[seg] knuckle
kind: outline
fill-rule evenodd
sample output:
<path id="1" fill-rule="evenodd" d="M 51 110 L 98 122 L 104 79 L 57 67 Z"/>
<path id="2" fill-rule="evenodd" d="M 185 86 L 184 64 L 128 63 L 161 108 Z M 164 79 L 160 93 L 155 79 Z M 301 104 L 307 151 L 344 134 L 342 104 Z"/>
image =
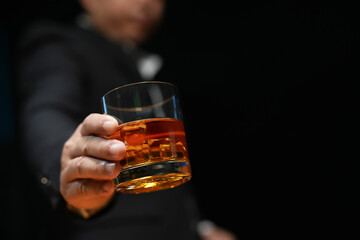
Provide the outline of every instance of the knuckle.
<path id="1" fill-rule="evenodd" d="M 90 125 L 89 123 L 89 119 L 88 118 L 90 117 L 87 117 L 81 124 L 81 131 L 83 134 L 88 131 L 85 130 L 89 129 Z"/>
<path id="2" fill-rule="evenodd" d="M 91 122 L 96 118 L 98 114 L 94 113 L 89 114 L 86 118 L 85 118 L 83 122 L 82 121 L 83 126 L 88 127 L 90 122 Z"/>
<path id="3" fill-rule="evenodd" d="M 94 118 L 98 116 L 100 114 L 94 113 L 92 113 L 88 115 L 87 118 Z"/>
<path id="4" fill-rule="evenodd" d="M 81 151 L 83 155 L 88 155 L 88 152 L 90 144 L 88 140 L 85 138 L 83 138 L 83 143 L 81 149 Z"/>
<path id="5" fill-rule="evenodd" d="M 77 175 L 81 175 L 84 171 L 86 158 L 85 156 L 80 156 L 76 162 L 75 163 L 75 168 L 74 168 L 76 172 Z"/>
<path id="6" fill-rule="evenodd" d="M 87 115 L 84 120 L 83 123 L 85 123 L 89 122 L 92 117 L 93 119 L 94 114 L 92 113 L 88 115 Z"/>
<path id="7" fill-rule="evenodd" d="M 76 132 L 77 132 L 79 136 L 83 136 L 84 134 L 84 123 L 83 122 L 79 124 L 76 130 Z"/>
<path id="8" fill-rule="evenodd" d="M 88 191 L 88 189 L 86 183 L 87 182 L 79 182 L 78 187 L 78 192 L 83 195 L 86 195 Z"/>
<path id="9" fill-rule="evenodd" d="M 112 140 L 103 140 L 102 143 L 103 152 L 107 155 L 109 156 L 113 155 L 111 153 L 111 148 L 113 145 L 114 144 Z"/>
<path id="10" fill-rule="evenodd" d="M 70 151 L 71 153 L 72 146 L 73 148 L 73 144 L 72 140 L 68 139 L 70 140 L 67 140 L 64 144 L 63 149 L 63 153 L 68 154 Z"/>

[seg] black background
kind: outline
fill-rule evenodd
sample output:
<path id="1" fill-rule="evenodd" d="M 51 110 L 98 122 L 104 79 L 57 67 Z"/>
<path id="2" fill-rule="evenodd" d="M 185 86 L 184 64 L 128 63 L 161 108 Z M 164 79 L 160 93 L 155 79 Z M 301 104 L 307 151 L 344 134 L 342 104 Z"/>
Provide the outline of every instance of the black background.
<path id="1" fill-rule="evenodd" d="M 358 108 L 355 103 L 358 92 L 355 87 L 359 77 L 358 69 L 360 30 L 356 7 L 347 3 L 292 1 L 246 1 L 230 3 L 225 1 L 183 0 L 179 1 L 167 1 L 167 9 L 164 21 L 159 30 L 144 47 L 159 54 L 164 58 L 170 81 L 178 85 L 180 89 L 193 173 L 192 183 L 204 218 L 210 219 L 219 225 L 236 233 L 240 239 L 248 234 L 252 235 L 296 237 L 296 236 L 345 234 L 342 226 L 353 227 L 347 220 L 356 215 L 359 198 L 359 169 L 355 128 Z M 1 213 L 0 237 L 9 238 L 28 238 L 36 233 L 37 212 L 50 206 L 38 206 L 36 184 L 16 152 L 17 138 L 7 136 L 2 139 L 2 197 L 5 201 Z M 11 90 L 16 87 L 11 81 L 13 52 L 22 30 L 32 21 L 47 18 L 68 23 L 82 10 L 75 1 L 17 1 L 2 9 L 1 33 L 7 48 L 9 82 L 6 86 Z M 12 109 L 2 119 L 4 129 L 14 128 L 14 136 L 20 135 L 11 123 L 16 117 Z M 12 99 L 10 94 L 8 105 L 16 107 L 16 99 Z"/>

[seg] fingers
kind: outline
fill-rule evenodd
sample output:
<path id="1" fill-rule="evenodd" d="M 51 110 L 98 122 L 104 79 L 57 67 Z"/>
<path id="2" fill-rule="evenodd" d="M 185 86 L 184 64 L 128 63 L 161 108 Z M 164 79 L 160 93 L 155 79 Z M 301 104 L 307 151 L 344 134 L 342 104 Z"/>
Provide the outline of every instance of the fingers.
<path id="1" fill-rule="evenodd" d="M 126 153 L 126 147 L 124 143 L 120 141 L 116 140 L 109 140 L 98 137 L 92 136 L 85 136 L 80 139 L 77 143 L 69 147 L 74 148 L 70 151 L 72 156 L 70 157 L 75 158 L 79 156 L 89 156 L 101 159 L 108 160 L 118 161 L 123 159 Z"/>
<path id="2" fill-rule="evenodd" d="M 64 190 L 63 195 L 65 195 L 74 202 L 78 200 L 82 200 L 82 201 L 86 199 L 97 198 L 100 196 L 109 196 L 114 193 L 114 184 L 113 182 L 109 180 L 105 181 L 98 181 L 83 179 L 84 180 L 80 180 L 72 182 L 68 184 L 66 190 Z"/>
<path id="3" fill-rule="evenodd" d="M 76 130 L 73 135 L 65 144 L 63 150 L 63 154 L 70 157 L 72 159 L 81 156 L 90 156 L 95 157 L 101 159 L 110 160 L 114 161 L 123 159 L 126 152 L 126 148 L 124 143 L 120 141 L 113 139 L 105 139 L 96 135 L 112 135 L 117 131 L 118 127 L 117 120 L 109 115 L 95 114 L 90 114 Z"/>
<path id="4" fill-rule="evenodd" d="M 117 176 L 120 172 L 120 164 L 116 162 L 112 162 L 104 161 L 94 158 L 85 156 L 81 156 L 70 161 L 68 163 L 64 168 L 61 173 L 65 182 L 69 182 L 81 179 L 107 180 L 111 180 Z"/>
<path id="5" fill-rule="evenodd" d="M 95 113 L 87 116 L 82 123 L 80 131 L 83 136 L 90 135 L 102 135 L 109 136 L 115 133 L 118 128 L 118 122 L 115 118 L 105 114 L 95 114 Z"/>
<path id="6" fill-rule="evenodd" d="M 70 138 L 64 143 L 61 159 L 60 191 L 66 202 L 73 206 L 78 208 L 93 209 L 106 205 L 111 198 L 114 191 L 114 184 L 112 180 L 120 173 L 120 165 L 118 161 L 124 158 L 126 152 L 126 148 L 124 143 L 115 139 L 104 139 L 98 135 L 109 136 L 115 134 L 118 129 L 118 123 L 116 119 L 108 115 L 102 114 L 91 114 L 81 123 Z"/>

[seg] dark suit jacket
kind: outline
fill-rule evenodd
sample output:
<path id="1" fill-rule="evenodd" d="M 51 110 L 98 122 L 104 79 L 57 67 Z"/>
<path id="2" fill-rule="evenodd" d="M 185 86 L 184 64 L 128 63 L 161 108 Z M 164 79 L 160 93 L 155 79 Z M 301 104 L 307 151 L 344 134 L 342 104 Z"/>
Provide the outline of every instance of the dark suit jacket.
<path id="1" fill-rule="evenodd" d="M 47 215 L 41 232 L 45 238 L 82 239 L 195 239 L 194 228 L 195 215 L 196 210 L 193 199 L 186 185 L 170 190 L 138 195 L 117 194 L 110 205 L 102 212 L 87 221 L 67 212 L 64 201 L 61 197 L 59 191 L 60 156 L 64 142 L 69 138 L 77 126 L 88 114 L 101 111 L 100 98 L 108 91 L 121 85 L 142 80 L 137 70 L 134 59 L 119 45 L 109 41 L 96 32 L 75 27 L 68 27 L 47 23 L 33 26 L 20 45 L 18 70 L 20 107 L 19 120 L 25 159 L 51 203 L 53 207 L 52 213 Z"/>

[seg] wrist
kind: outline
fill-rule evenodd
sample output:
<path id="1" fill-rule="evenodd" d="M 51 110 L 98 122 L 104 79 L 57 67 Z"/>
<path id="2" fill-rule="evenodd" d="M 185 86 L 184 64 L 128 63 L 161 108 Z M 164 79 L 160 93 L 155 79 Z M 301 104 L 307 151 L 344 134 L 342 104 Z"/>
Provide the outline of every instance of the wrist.
<path id="1" fill-rule="evenodd" d="M 107 202 L 99 207 L 91 208 L 90 209 L 86 208 L 81 208 L 71 205 L 70 203 L 66 202 L 66 206 L 67 210 L 85 219 L 88 219 L 104 209 L 108 206 L 112 199 L 111 197 Z"/>

